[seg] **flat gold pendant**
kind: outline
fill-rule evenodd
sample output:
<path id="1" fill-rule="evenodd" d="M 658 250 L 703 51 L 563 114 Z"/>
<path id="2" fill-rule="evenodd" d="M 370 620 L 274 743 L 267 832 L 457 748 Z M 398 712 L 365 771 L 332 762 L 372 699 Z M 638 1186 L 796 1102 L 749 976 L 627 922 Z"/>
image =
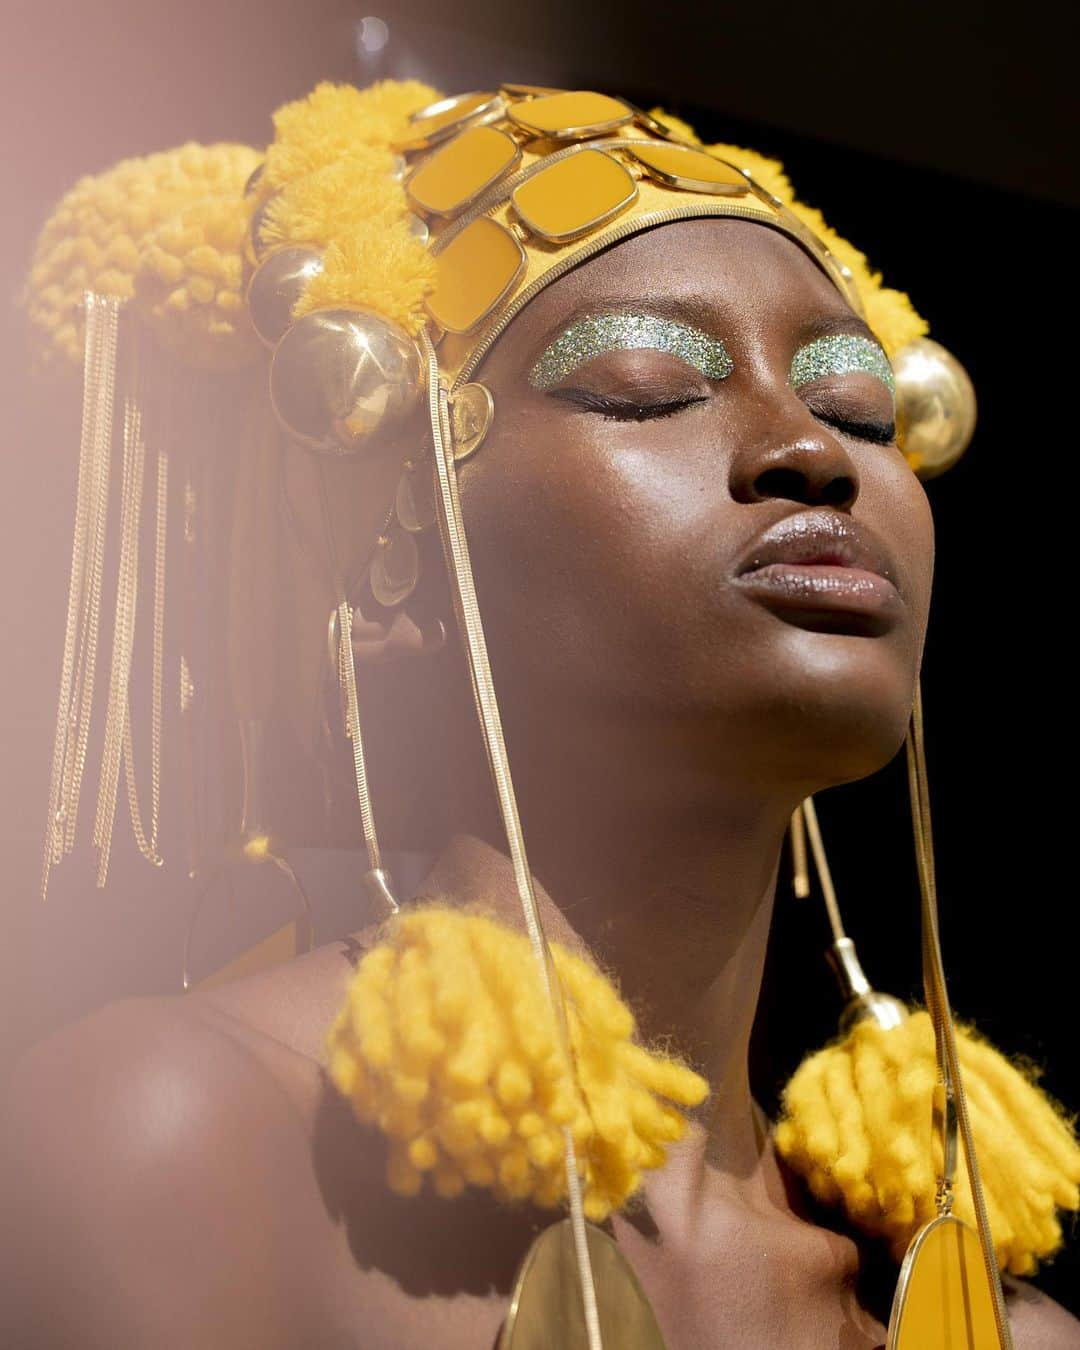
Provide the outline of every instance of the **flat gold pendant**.
<path id="1" fill-rule="evenodd" d="M 588 1343 L 570 1219 L 566 1218 L 546 1228 L 532 1243 L 519 1270 L 507 1319 L 500 1335 L 497 1350 L 586 1350 Z M 638 1279 L 615 1241 L 593 1224 L 586 1226 L 603 1345 L 623 1350 L 666 1350 L 656 1318 Z"/>
<path id="2" fill-rule="evenodd" d="M 992 1292 L 986 1274 L 978 1232 L 953 1216 L 940 1216 L 923 1227 L 913 1240 L 902 1265 L 889 1323 L 886 1350 L 1000 1350 Z"/>

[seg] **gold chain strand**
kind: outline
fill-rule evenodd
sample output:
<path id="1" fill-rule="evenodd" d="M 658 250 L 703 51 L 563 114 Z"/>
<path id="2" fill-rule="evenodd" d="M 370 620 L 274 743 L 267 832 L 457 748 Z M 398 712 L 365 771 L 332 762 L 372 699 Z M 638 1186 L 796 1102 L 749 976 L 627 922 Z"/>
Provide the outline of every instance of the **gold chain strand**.
<path id="1" fill-rule="evenodd" d="M 65 816 L 64 776 L 71 733 L 73 684 L 86 565 L 89 506 L 94 489 L 93 430 L 96 420 L 96 401 L 100 392 L 97 378 L 101 311 L 92 292 L 84 298 L 85 315 L 83 392 L 74 531 L 58 706 L 51 771 L 41 884 L 41 899 L 46 900 L 51 867 L 62 860 L 64 854 Z"/>
<path id="2" fill-rule="evenodd" d="M 50 780 L 49 804 L 40 896 L 46 900 L 51 867 L 59 863 L 74 845 L 77 813 L 93 697 L 100 590 L 108 496 L 113 401 L 120 301 L 88 291 L 84 295 L 84 383 L 74 532 L 56 730 Z"/>
<path id="3" fill-rule="evenodd" d="M 906 746 L 914 836 L 922 905 L 924 982 L 934 1021 L 946 1090 L 951 1086 L 957 1122 L 962 1137 L 985 1269 L 993 1297 L 995 1319 L 1001 1350 L 1013 1350 L 1013 1343 L 980 1176 L 962 1079 L 941 954 L 929 795 L 924 746 L 921 687 L 917 682 Z M 944 1181 L 948 1182 L 949 1157 L 946 1149 Z"/>
<path id="4" fill-rule="evenodd" d="M 98 851 L 97 887 L 102 888 L 106 882 L 111 851 L 122 751 L 129 709 L 128 696 L 137 609 L 139 545 L 143 471 L 145 460 L 141 412 L 135 394 L 131 391 L 124 399 L 123 455 L 121 489 L 121 532 L 112 656 L 104 741 L 99 780 L 98 804 L 92 840 Z"/>
<path id="5" fill-rule="evenodd" d="M 805 815 L 801 803 L 792 813 L 789 829 L 792 860 L 792 888 L 797 899 L 806 899 L 810 894 L 810 883 L 807 860 Z"/>
<path id="6" fill-rule="evenodd" d="M 815 807 L 812 797 L 807 797 L 802 804 L 802 812 L 821 888 L 834 941 L 839 941 L 846 936 L 844 929 L 837 898 L 820 830 Z"/>
<path id="7" fill-rule="evenodd" d="M 511 856 L 527 929 L 568 1064 L 574 1066 L 561 988 L 540 919 L 525 849 L 478 605 L 458 495 L 451 436 L 445 387 L 440 382 L 437 358 L 426 330 L 420 332 L 428 369 L 429 409 L 439 487 L 440 529 L 451 566 L 455 606 L 466 642 L 474 692 Z M 572 1228 L 589 1350 L 603 1350 L 575 1148 L 569 1129 L 564 1126 L 565 1166 Z"/>
<path id="8" fill-rule="evenodd" d="M 130 818 L 138 849 L 143 857 L 154 866 L 160 867 L 164 862 L 157 849 L 159 835 L 163 690 L 168 501 L 168 454 L 160 450 L 156 457 L 156 498 L 154 596 L 153 606 L 150 770 L 151 782 L 150 826 L 149 838 L 145 835 L 138 799 L 132 736 L 130 696 L 124 725 L 123 764 Z"/>
<path id="9" fill-rule="evenodd" d="M 355 777 L 361 815 L 363 836 L 370 869 L 380 869 L 382 865 L 368 786 L 359 717 L 355 664 L 352 642 L 352 609 L 347 599 L 342 598 L 338 607 L 338 653 L 339 679 L 346 695 L 346 732 L 351 740 Z M 396 902 L 392 901 L 395 913 L 399 908 Z"/>
<path id="10" fill-rule="evenodd" d="M 93 709 L 111 468 L 120 303 L 115 297 L 99 296 L 97 302 L 101 309 L 101 336 L 94 378 L 99 394 L 94 411 L 93 439 L 94 489 L 91 497 L 88 533 L 88 568 L 84 593 L 79 655 L 76 664 L 76 722 L 73 741 L 69 748 L 70 763 L 65 776 L 65 853 L 73 849 Z"/>

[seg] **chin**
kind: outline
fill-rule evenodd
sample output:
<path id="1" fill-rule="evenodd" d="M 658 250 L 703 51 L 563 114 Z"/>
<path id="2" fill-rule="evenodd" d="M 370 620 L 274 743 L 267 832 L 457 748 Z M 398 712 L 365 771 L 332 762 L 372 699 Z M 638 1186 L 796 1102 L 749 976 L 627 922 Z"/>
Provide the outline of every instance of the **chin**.
<path id="1" fill-rule="evenodd" d="M 901 656 L 892 644 L 865 639 L 805 634 L 811 641 L 801 643 L 797 662 L 772 664 L 769 686 L 754 712 L 762 744 L 771 746 L 770 765 L 785 768 L 814 791 L 871 776 L 891 761 L 904 745 L 915 690 L 916 668 L 912 655 Z M 767 730 L 758 719 L 768 721 Z"/>

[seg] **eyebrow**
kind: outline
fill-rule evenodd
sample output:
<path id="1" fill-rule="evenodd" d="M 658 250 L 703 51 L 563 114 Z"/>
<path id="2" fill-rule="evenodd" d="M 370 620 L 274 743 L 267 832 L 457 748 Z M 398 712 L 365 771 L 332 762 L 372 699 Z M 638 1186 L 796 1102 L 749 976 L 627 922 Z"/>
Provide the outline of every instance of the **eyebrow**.
<path id="1" fill-rule="evenodd" d="M 816 315 L 799 326 L 798 341 L 801 346 L 820 337 L 850 335 L 863 337 L 877 346 L 882 347 L 880 340 L 869 327 L 867 323 L 852 311 L 842 314 Z"/>

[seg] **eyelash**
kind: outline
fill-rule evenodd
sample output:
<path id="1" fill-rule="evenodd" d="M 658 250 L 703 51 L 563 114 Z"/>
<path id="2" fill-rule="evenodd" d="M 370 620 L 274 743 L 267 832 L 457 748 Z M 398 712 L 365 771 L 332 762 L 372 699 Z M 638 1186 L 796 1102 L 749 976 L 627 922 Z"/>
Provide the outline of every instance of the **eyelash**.
<path id="1" fill-rule="evenodd" d="M 701 395 L 686 399 L 640 404 L 587 390 L 554 390 L 552 395 L 575 405 L 583 411 L 600 414 L 612 420 L 623 421 L 639 421 L 654 420 L 672 415 L 682 410 L 706 401 L 708 396 Z"/>
<path id="2" fill-rule="evenodd" d="M 583 411 L 599 414 L 611 420 L 639 422 L 667 417 L 707 400 L 704 396 L 646 404 L 639 404 L 587 390 L 552 390 L 553 395 L 575 405 Z M 819 420 L 851 436 L 877 444 L 888 445 L 895 440 L 896 430 L 894 424 L 826 417 L 815 414 Z"/>
<path id="3" fill-rule="evenodd" d="M 876 444 L 890 445 L 896 439 L 896 430 L 895 423 L 882 423 L 870 421 L 861 421 L 826 417 L 813 414 L 821 421 L 850 436 Z"/>

